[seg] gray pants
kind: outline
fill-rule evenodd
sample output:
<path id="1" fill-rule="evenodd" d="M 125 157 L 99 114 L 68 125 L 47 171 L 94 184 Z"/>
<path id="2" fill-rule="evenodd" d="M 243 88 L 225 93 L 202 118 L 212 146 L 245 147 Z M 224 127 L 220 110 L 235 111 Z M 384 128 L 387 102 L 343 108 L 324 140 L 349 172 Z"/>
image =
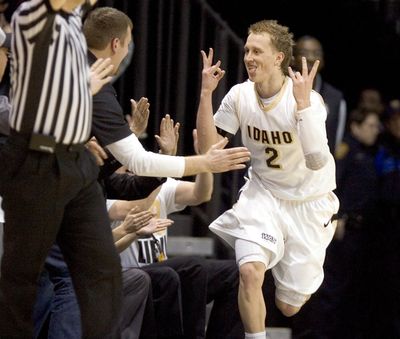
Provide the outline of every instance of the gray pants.
<path id="1" fill-rule="evenodd" d="M 139 338 L 143 317 L 146 305 L 147 298 L 151 284 L 150 278 L 148 274 L 139 268 L 132 268 L 122 273 L 123 281 L 123 302 L 120 322 L 121 320 L 121 337 L 124 339 L 134 339 Z"/>

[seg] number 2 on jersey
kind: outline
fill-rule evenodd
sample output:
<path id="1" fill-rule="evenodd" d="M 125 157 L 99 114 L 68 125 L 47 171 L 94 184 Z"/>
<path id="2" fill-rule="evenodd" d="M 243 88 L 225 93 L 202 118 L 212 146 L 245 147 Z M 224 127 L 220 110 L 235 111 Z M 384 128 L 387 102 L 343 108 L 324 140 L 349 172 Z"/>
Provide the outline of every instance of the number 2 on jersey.
<path id="1" fill-rule="evenodd" d="M 278 157 L 278 151 L 274 148 L 270 147 L 266 147 L 268 148 L 265 148 L 265 153 L 267 157 L 266 162 L 267 166 L 271 168 L 281 169 L 281 165 L 276 163 L 275 162 L 275 161 Z"/>

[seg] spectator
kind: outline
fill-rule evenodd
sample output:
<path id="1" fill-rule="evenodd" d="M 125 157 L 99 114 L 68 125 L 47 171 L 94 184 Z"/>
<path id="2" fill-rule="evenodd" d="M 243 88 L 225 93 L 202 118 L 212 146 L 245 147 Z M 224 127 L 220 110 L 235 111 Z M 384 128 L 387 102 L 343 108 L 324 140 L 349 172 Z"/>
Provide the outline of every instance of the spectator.
<path id="1" fill-rule="evenodd" d="M 240 319 L 237 302 L 238 282 L 238 270 L 236 264 L 233 260 L 218 260 L 189 256 L 180 256 L 169 259 L 167 253 L 167 229 L 163 232 L 155 233 L 152 237 L 140 238 L 121 253 L 121 261 L 123 269 L 131 267 L 140 266 L 150 275 L 153 286 L 153 295 L 157 296 L 167 288 L 163 285 L 163 281 L 175 280 L 181 294 L 184 333 L 182 338 L 242 338 L 244 334 Z M 171 213 L 179 211 L 188 206 L 194 206 L 208 201 L 211 197 L 213 185 L 213 179 L 211 174 L 205 173 L 196 176 L 195 182 L 181 181 L 169 178 L 163 185 L 154 202 L 152 209 L 159 218 L 165 218 Z M 179 333 L 179 317 L 172 318 L 165 315 L 169 307 L 163 299 L 155 303 L 157 329 L 160 338 L 169 337 L 177 338 Z M 160 148 L 165 154 L 175 154 L 176 150 L 177 137 L 170 118 L 166 115 L 161 125 L 161 132 L 158 140 Z M 131 207 L 130 203 L 117 201 L 108 212 L 124 216 Z M 213 306 L 206 332 L 206 304 L 213 301 Z M 197 134 L 194 130 L 195 149 L 197 150 Z M 151 337 L 155 336 L 156 332 L 147 335 Z M 175 142 L 167 142 L 175 138 Z"/>
<path id="2" fill-rule="evenodd" d="M 384 104 L 381 92 L 378 89 L 374 88 L 369 88 L 369 87 L 361 90 L 358 101 L 357 106 L 358 108 L 372 111 L 376 111 L 381 117 L 383 113 L 385 108 L 385 104 Z"/>
<path id="3" fill-rule="evenodd" d="M 347 105 L 342 91 L 332 85 L 323 79 L 321 72 L 325 65 L 324 51 L 321 43 L 318 39 L 312 36 L 307 35 L 301 37 L 298 39 L 294 48 L 294 58 L 293 60 L 295 69 L 300 71 L 302 68 L 302 57 L 307 58 L 308 67 L 310 70 L 316 59 L 320 61 L 317 74 L 314 81 L 313 88 L 316 92 L 320 93 L 324 100 L 327 112 L 326 127 L 329 148 L 332 154 L 334 154 L 336 148 L 340 143 L 342 141 L 345 130 L 347 117 Z"/>
<path id="4" fill-rule="evenodd" d="M 380 131 L 380 121 L 378 112 L 362 109 L 357 109 L 351 112 L 349 119 L 349 132 L 338 147 L 335 155 L 337 167 L 337 194 L 341 202 L 338 214 L 337 228 L 334 239 L 328 248 L 325 267 L 326 276 L 315 304 L 314 325 L 321 337 L 334 338 L 346 338 L 369 337 L 370 333 L 370 324 L 368 320 L 372 313 L 371 297 L 367 297 L 371 292 L 374 273 L 371 269 L 371 264 L 374 260 L 374 255 L 371 251 L 374 242 L 372 234 L 378 232 L 376 220 L 378 197 L 378 179 L 375 164 L 375 159 L 377 150 L 376 141 Z M 369 277 L 366 282 L 365 276 Z"/>

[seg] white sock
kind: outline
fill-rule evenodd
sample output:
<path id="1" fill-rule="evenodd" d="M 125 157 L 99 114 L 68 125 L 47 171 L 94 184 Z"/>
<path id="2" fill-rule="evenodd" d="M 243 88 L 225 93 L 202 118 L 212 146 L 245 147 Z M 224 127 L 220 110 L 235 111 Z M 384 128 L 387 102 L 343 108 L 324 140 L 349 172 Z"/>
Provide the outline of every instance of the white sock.
<path id="1" fill-rule="evenodd" d="M 264 332 L 250 333 L 245 332 L 245 339 L 266 339 L 266 331 L 262 331 Z"/>

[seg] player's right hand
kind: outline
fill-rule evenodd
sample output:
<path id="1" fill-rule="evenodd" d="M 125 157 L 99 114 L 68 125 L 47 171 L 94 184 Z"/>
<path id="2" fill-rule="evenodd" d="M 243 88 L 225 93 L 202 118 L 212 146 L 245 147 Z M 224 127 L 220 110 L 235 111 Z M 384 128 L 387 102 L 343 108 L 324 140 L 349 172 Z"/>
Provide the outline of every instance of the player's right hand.
<path id="1" fill-rule="evenodd" d="M 211 92 L 215 90 L 219 82 L 225 75 L 225 71 L 220 68 L 221 62 L 219 59 L 213 66 L 213 53 L 214 53 L 212 48 L 210 48 L 208 56 L 202 49 L 201 52 L 203 62 L 202 79 L 202 91 L 206 90 Z"/>

